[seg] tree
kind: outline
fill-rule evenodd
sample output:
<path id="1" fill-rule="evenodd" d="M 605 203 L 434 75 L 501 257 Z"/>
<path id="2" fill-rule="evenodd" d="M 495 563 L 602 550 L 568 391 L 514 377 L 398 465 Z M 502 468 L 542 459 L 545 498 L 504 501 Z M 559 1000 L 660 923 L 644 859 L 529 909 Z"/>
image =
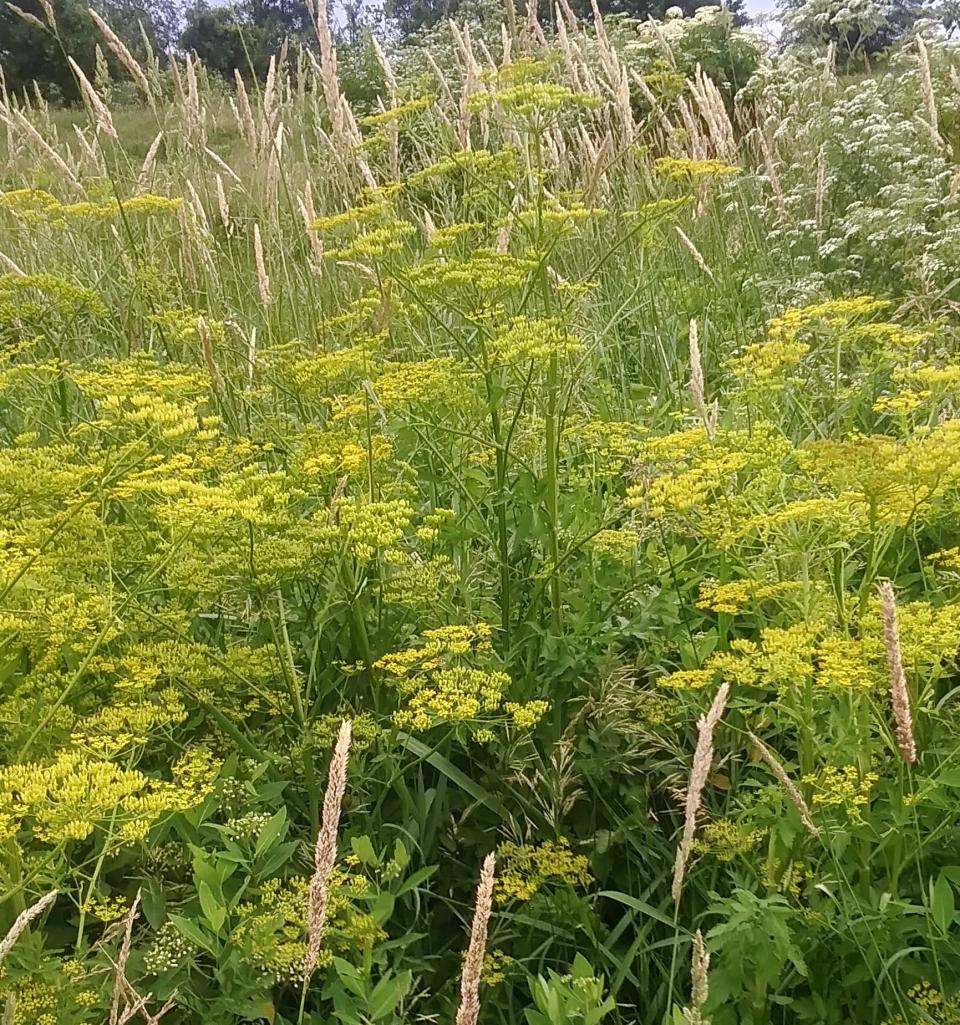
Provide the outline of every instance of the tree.
<path id="1" fill-rule="evenodd" d="M 236 9 L 232 7 L 212 7 L 199 3 L 186 11 L 186 25 L 180 40 L 181 48 L 196 53 L 207 69 L 226 77 L 231 77 L 235 68 L 245 72 L 248 67 L 248 52 L 254 63 L 259 52 L 259 43 L 249 30 L 245 39 L 244 29 L 237 17 Z"/>
<path id="2" fill-rule="evenodd" d="M 60 43 L 80 66 L 92 74 L 99 35 L 85 7 L 80 0 L 59 0 L 56 12 L 58 37 L 46 23 L 43 9 L 37 0 L 22 0 L 21 9 L 28 17 L 24 18 L 5 4 L 0 7 L 0 62 L 9 91 L 20 91 L 36 81 L 45 95 L 55 99 L 75 100 L 78 96 L 77 87 Z"/>
<path id="3" fill-rule="evenodd" d="M 104 41 L 89 15 L 88 7 L 92 5 L 135 55 L 144 56 L 143 33 L 149 40 L 154 50 L 163 50 L 169 45 L 178 28 L 177 7 L 162 0 L 95 0 L 91 5 L 81 0 L 58 0 L 54 5 L 56 27 L 49 26 L 39 0 L 24 0 L 18 5 L 23 15 L 0 1 L 0 66 L 3 70 L 8 89 L 18 91 L 30 86 L 34 80 L 48 97 L 72 102 L 78 99 L 79 92 L 65 56 L 70 55 L 91 78 L 94 72 L 96 47 Z"/>
<path id="4" fill-rule="evenodd" d="M 931 12 L 926 0 L 780 0 L 778 5 L 785 32 L 785 41 L 794 44 L 835 42 L 841 56 L 849 59 L 882 51 L 906 36 L 920 18 L 928 16 Z"/>
<path id="5" fill-rule="evenodd" d="M 243 0 L 227 6 L 212 6 L 205 0 L 198 0 L 186 11 L 186 26 L 180 40 L 183 49 L 195 52 L 209 69 L 230 78 L 236 68 L 246 75 L 251 67 L 258 77 L 265 75 L 271 55 L 279 49 L 285 39 L 307 42 L 312 39 L 313 31 L 305 3 L 300 0 Z"/>
<path id="6" fill-rule="evenodd" d="M 451 17 L 463 18 L 466 12 L 469 19 L 484 25 L 490 24 L 497 33 L 504 18 L 504 3 L 497 0 L 402 0 L 387 0 L 386 13 L 404 38 L 421 28 L 428 28 Z M 686 15 L 692 15 L 696 9 L 716 3 L 719 0 L 598 0 L 598 7 L 602 14 L 620 14 L 641 19 L 649 17 L 662 18 L 668 7 L 679 6 Z M 578 17 L 585 20 L 593 20 L 591 0 L 570 0 L 570 6 Z M 746 23 L 742 0 L 732 0 L 726 5 L 734 16 L 737 25 Z M 549 25 L 554 15 L 552 2 L 541 2 L 541 20 Z M 518 10 L 525 5 L 515 1 Z M 521 9 L 518 16 L 524 16 Z"/>

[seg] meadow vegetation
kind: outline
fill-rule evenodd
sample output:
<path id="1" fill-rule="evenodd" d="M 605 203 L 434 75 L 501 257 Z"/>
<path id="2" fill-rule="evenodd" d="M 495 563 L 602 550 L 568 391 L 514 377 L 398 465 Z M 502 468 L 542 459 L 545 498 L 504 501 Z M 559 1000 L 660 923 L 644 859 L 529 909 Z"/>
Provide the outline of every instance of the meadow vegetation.
<path id="1" fill-rule="evenodd" d="M 529 8 L 487 39 L 453 23 L 395 54 L 376 49 L 377 90 L 351 106 L 321 6 L 317 50 L 278 53 L 263 84 L 220 83 L 190 56 L 139 63 L 103 33 L 140 99 L 123 105 L 76 67 L 84 108 L 55 112 L 39 97 L 3 93 L 0 108 L 0 928 L 0 1002 L 11 1025 L 306 1023 L 608 1025 L 900 1025 L 960 1023 L 960 411 L 960 133 L 960 54 L 929 32 L 851 75 L 837 46 L 769 52 L 717 8 L 658 22 L 578 22 L 561 0 L 551 29 Z"/>

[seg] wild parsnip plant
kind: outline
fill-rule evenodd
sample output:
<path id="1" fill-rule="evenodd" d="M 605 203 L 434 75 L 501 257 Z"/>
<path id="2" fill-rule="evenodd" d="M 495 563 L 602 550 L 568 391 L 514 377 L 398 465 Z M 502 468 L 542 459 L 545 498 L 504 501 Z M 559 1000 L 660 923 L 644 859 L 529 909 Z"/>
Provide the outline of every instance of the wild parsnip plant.
<path id="1" fill-rule="evenodd" d="M 137 64 L 103 33 L 143 99 L 132 111 L 85 81 L 86 111 L 66 114 L 4 91 L 0 108 L 0 681 L 0 932 L 11 931 L 0 978 L 5 1023 L 472 1023 L 954 1024 L 960 1021 L 960 526 L 960 357 L 956 54 L 935 39 L 907 45 L 866 78 L 839 78 L 830 53 L 770 55 L 716 10 L 648 26 L 579 24 L 562 0 L 547 26 L 511 6 L 499 41 L 454 24 L 426 50 L 376 54 L 384 85 L 376 108 L 350 106 L 321 4 L 316 51 L 278 53 L 265 83 L 219 85 L 189 56 Z"/>

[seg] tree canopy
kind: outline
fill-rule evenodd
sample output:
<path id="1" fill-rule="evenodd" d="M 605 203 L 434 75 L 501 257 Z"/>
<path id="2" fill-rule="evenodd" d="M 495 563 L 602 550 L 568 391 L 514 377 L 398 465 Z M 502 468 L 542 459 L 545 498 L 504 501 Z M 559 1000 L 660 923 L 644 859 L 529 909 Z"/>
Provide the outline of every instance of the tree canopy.
<path id="1" fill-rule="evenodd" d="M 260 77 L 264 74 L 271 54 L 277 51 L 285 38 L 308 41 L 313 32 L 304 0 L 246 0 L 230 5 L 211 6 L 206 0 L 199 0 L 186 10 L 185 27 L 180 40 L 183 49 L 195 52 L 209 69 L 229 77 L 235 68 L 245 72 L 251 69 Z"/>
<path id="2" fill-rule="evenodd" d="M 850 3 L 839 0 L 779 0 L 778 5 L 784 27 L 785 41 L 792 44 L 835 42 L 840 59 L 854 58 L 858 55 L 876 53 L 889 47 L 907 35 L 919 19 L 933 14 L 928 0 L 856 0 Z"/>
<path id="3" fill-rule="evenodd" d="M 104 42 L 89 15 L 89 7 L 93 7 L 109 24 L 135 55 L 143 56 L 145 36 L 155 51 L 164 51 L 176 41 L 179 33 L 179 19 L 176 7 L 162 0 L 61 0 L 54 3 L 55 26 L 49 25 L 39 0 L 22 0 L 16 8 L 0 2 L 0 62 L 9 91 L 20 91 L 36 80 L 42 91 L 56 99 L 75 100 L 78 95 L 76 83 L 64 56 L 69 53 L 88 74 L 93 75 L 96 47 Z"/>
<path id="4" fill-rule="evenodd" d="M 387 0 L 385 12 L 403 37 L 423 28 L 428 28 L 449 18 L 461 16 L 464 7 L 469 7 L 470 14 L 485 23 L 489 20 L 495 29 L 503 18 L 504 5 L 500 0 L 489 2 L 473 0 Z M 669 7 L 680 7 L 685 15 L 691 15 L 698 8 L 714 4 L 717 0 L 598 0 L 598 6 L 602 14 L 624 15 L 642 19 L 649 17 L 661 18 Z M 567 0 L 578 18 L 589 19 L 593 17 L 591 0 Z M 727 4 L 739 25 L 747 21 L 743 8 L 743 0 L 730 0 Z M 541 20 L 548 25 L 553 16 L 552 1 L 541 3 Z M 524 4 L 514 0 L 519 17 L 523 17 Z"/>

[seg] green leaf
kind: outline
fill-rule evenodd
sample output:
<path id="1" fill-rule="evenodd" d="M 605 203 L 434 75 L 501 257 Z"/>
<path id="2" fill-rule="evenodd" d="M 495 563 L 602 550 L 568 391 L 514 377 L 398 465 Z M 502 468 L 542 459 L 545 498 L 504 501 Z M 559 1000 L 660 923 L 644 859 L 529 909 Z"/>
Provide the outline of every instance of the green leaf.
<path id="1" fill-rule="evenodd" d="M 934 920 L 943 933 L 948 932 L 953 922 L 956 910 L 953 889 L 949 880 L 945 874 L 941 873 L 935 881 L 931 883 L 930 892 L 931 912 Z"/>
<path id="2" fill-rule="evenodd" d="M 398 731 L 397 737 L 410 751 L 442 773 L 454 783 L 480 803 L 494 811 L 500 813 L 501 802 L 455 766 L 446 758 L 430 748 L 420 740 L 402 731 Z"/>
<path id="3" fill-rule="evenodd" d="M 401 885 L 397 888 L 395 892 L 398 897 L 417 887 L 437 871 L 438 866 L 434 865 L 432 866 L 426 866 L 416 871 L 406 878 Z"/>
<path id="4" fill-rule="evenodd" d="M 395 900 L 394 895 L 388 892 L 384 892 L 377 895 L 370 907 L 370 914 L 378 924 L 382 925 L 388 921 L 394 910 Z"/>
<path id="5" fill-rule="evenodd" d="M 194 921 L 172 913 L 168 918 L 180 933 L 193 944 L 203 950 L 215 955 L 217 951 L 207 934 Z"/>
<path id="6" fill-rule="evenodd" d="M 284 805 L 267 821 L 261 830 L 256 843 L 255 854 L 257 858 L 262 857 L 273 845 L 284 832 L 287 818 L 287 811 Z"/>
<path id="7" fill-rule="evenodd" d="M 210 886 L 205 881 L 201 881 L 198 886 L 198 896 L 204 917 L 218 935 L 226 918 L 226 910 L 218 900 Z"/>
<path id="8" fill-rule="evenodd" d="M 282 866 L 288 864 L 297 846 L 296 841 L 289 841 L 278 845 L 272 850 L 266 860 L 259 868 L 258 876 L 263 879 L 271 878 Z"/>
<path id="9" fill-rule="evenodd" d="M 369 1011 L 372 1018 L 377 1020 L 393 1013 L 408 990 L 413 976 L 407 971 L 394 976 L 388 976 L 381 979 L 374 989 L 369 1002 Z"/>
<path id="10" fill-rule="evenodd" d="M 598 895 L 612 899 L 657 921 L 674 929 L 675 924 L 673 919 L 653 906 L 630 895 L 617 891 L 600 891 Z M 686 934 L 686 930 L 681 930 L 681 934 Z"/>
<path id="11" fill-rule="evenodd" d="M 367 834 L 360 836 L 351 838 L 351 848 L 354 854 L 363 864 L 373 867 L 375 867 L 379 864 L 379 860 L 374 849 L 372 842 Z"/>

